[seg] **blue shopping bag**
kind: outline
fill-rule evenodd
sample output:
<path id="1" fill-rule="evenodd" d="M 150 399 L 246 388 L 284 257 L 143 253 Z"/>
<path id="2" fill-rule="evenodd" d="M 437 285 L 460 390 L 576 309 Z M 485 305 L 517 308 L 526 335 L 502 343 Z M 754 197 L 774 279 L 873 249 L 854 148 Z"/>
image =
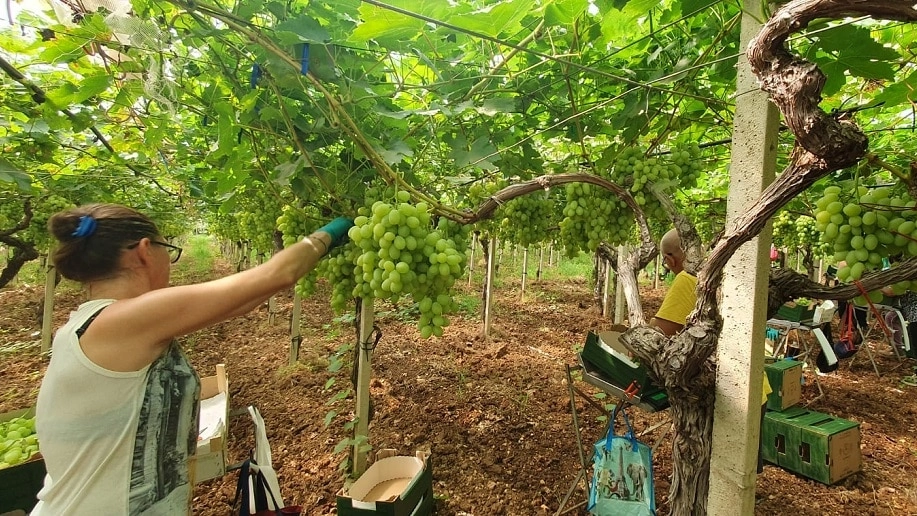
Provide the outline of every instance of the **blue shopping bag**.
<path id="1" fill-rule="evenodd" d="M 595 443 L 593 458 L 593 474 L 589 492 L 588 510 L 592 516 L 652 516 L 656 515 L 653 478 L 652 449 L 635 438 L 632 428 L 625 412 L 621 409 L 626 427 L 625 435 L 614 435 L 614 417 L 605 438 Z"/>

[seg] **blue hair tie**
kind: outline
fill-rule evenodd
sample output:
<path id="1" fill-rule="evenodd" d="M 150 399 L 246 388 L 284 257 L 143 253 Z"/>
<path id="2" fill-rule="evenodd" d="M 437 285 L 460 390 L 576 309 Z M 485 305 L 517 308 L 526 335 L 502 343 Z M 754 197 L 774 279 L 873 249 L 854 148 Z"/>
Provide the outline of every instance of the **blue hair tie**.
<path id="1" fill-rule="evenodd" d="M 72 236 L 77 237 L 87 237 L 93 234 L 96 228 L 97 224 L 96 220 L 91 215 L 80 216 L 79 223 L 76 229 L 73 231 Z"/>

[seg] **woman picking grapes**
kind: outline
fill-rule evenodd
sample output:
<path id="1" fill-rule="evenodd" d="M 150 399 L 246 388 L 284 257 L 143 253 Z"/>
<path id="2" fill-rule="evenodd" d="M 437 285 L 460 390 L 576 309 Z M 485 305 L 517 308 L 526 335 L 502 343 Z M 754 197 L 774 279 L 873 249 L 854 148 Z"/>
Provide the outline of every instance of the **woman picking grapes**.
<path id="1" fill-rule="evenodd" d="M 178 345 L 175 338 L 247 312 L 312 270 L 329 249 L 342 242 L 353 222 L 345 218 L 336 219 L 256 268 L 204 283 L 169 287 L 170 265 L 179 259 L 182 249 L 165 241 L 152 220 L 131 208 L 113 204 L 93 204 L 56 213 L 49 221 L 49 231 L 61 242 L 52 259 L 63 277 L 82 283 L 90 299 L 78 307 L 53 338 L 52 357 L 40 389 L 37 404 L 37 430 L 48 473 L 33 515 L 169 515 L 189 513 L 193 480 L 188 464 L 197 443 L 199 378 Z"/>

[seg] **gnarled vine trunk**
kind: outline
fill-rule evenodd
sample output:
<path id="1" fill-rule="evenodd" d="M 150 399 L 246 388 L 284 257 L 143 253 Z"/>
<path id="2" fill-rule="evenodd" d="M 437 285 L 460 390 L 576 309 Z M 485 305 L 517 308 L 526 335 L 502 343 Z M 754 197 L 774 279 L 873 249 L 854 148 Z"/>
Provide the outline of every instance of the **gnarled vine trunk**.
<path id="1" fill-rule="evenodd" d="M 790 35 L 803 29 L 814 19 L 832 19 L 859 16 L 908 21 L 917 20 L 917 11 L 912 0 L 794 0 L 785 4 L 773 15 L 747 49 L 747 57 L 762 86 L 784 115 L 786 123 L 797 139 L 789 165 L 752 206 L 727 229 L 698 270 L 698 301 L 682 332 L 670 338 L 649 327 L 631 328 L 621 339 L 648 368 L 652 376 L 665 387 L 669 395 L 676 434 L 673 441 L 673 471 L 669 500 L 672 515 L 699 516 L 707 513 L 715 377 L 715 352 L 722 325 L 718 295 L 726 263 L 740 246 L 760 233 L 770 218 L 784 205 L 828 173 L 854 165 L 866 154 L 867 138 L 852 121 L 834 118 L 821 110 L 818 104 L 825 77 L 815 65 L 791 55 L 783 46 Z M 913 278 L 913 260 L 881 278 L 886 281 L 892 276 L 900 279 Z M 885 271 L 865 278 L 862 283 L 876 286 Z M 810 283 L 786 275 L 786 284 L 805 285 L 811 289 Z M 769 306 L 782 296 L 771 292 Z M 832 293 L 831 298 L 842 298 Z"/>

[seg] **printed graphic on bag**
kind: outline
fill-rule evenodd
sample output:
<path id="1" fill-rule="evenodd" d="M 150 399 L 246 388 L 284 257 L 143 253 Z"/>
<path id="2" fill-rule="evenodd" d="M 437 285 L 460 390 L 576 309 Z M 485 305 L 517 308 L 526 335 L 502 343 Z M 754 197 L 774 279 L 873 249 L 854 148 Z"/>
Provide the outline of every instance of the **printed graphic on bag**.
<path id="1" fill-rule="evenodd" d="M 590 488 L 588 510 L 593 516 L 651 516 L 655 514 L 655 502 L 652 471 L 652 461 L 651 448 L 634 437 L 632 429 L 625 415 L 625 419 L 627 430 L 624 436 L 613 435 L 613 427 L 605 438 L 595 443 L 593 459 L 593 478 Z"/>

